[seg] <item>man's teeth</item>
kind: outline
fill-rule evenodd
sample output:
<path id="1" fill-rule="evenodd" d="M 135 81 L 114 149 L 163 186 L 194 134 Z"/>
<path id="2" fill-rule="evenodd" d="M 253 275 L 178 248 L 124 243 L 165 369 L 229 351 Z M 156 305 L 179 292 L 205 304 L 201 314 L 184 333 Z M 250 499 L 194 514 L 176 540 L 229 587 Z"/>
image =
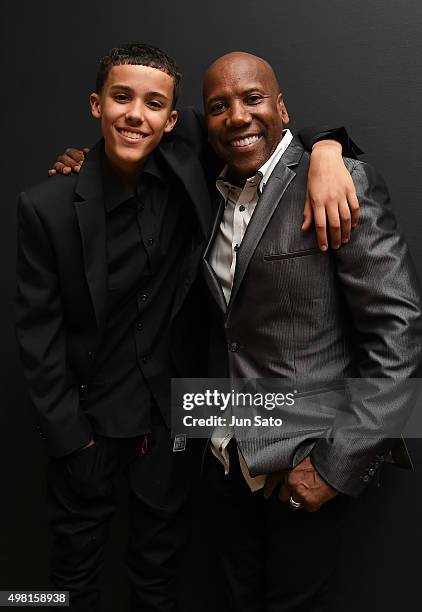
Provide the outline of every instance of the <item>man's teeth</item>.
<path id="1" fill-rule="evenodd" d="M 143 135 L 139 133 L 133 132 L 126 130 L 121 129 L 119 130 L 122 135 L 134 141 L 139 140 L 143 138 Z"/>
<path id="2" fill-rule="evenodd" d="M 237 147 L 241 147 L 250 145 L 256 142 L 260 139 L 260 135 L 255 135 L 253 136 L 241 139 L 231 141 L 231 146 Z"/>

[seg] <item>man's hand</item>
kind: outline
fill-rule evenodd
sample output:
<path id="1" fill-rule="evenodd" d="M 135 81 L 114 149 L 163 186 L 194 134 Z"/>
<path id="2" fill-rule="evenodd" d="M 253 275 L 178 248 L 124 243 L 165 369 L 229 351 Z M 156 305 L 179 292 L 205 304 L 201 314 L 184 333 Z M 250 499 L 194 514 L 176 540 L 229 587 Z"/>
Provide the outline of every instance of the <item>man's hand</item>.
<path id="1" fill-rule="evenodd" d="M 82 149 L 68 148 L 63 155 L 58 156 L 57 160 L 52 168 L 48 171 L 49 177 L 59 173 L 66 175 L 71 173 L 72 171 L 78 173 L 84 161 L 86 155 L 91 150 L 86 147 Z"/>
<path id="2" fill-rule="evenodd" d="M 303 230 L 309 230 L 314 219 L 319 248 L 326 251 L 328 247 L 327 228 L 327 218 L 328 222 L 332 248 L 338 249 L 342 243 L 346 243 L 350 240 L 351 228 L 357 225 L 359 217 L 359 206 L 354 185 L 351 177 L 343 162 L 341 144 L 331 140 L 318 141 L 313 147 L 308 175 L 308 187 L 304 210 L 304 217 Z"/>
<path id="3" fill-rule="evenodd" d="M 314 467 L 307 456 L 303 461 L 290 471 L 280 490 L 279 497 L 281 501 L 288 501 L 291 497 L 297 502 L 302 502 L 305 509 L 309 512 L 315 512 L 325 503 L 329 501 L 338 495 L 338 491 L 336 490 L 323 480 Z"/>
<path id="4" fill-rule="evenodd" d="M 268 474 L 265 483 L 263 490 L 263 495 L 265 499 L 269 499 L 277 488 L 281 486 L 287 478 L 290 470 L 281 470 L 279 471 Z"/>

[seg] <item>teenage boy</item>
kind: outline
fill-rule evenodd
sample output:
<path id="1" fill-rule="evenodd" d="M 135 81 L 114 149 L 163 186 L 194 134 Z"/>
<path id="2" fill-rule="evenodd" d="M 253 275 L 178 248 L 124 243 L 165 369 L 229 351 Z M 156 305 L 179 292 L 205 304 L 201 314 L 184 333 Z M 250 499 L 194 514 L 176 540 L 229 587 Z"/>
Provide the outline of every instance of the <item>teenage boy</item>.
<path id="1" fill-rule="evenodd" d="M 17 330 L 25 372 L 41 435 L 45 439 L 50 457 L 48 472 L 48 504 L 53 541 L 51 561 L 52 581 L 55 588 L 70 591 L 72 610 L 97 610 L 100 572 L 110 520 L 116 505 L 113 484 L 116 474 L 124 469 L 129 478 L 129 565 L 133 610 L 164 612 L 175 610 L 175 559 L 185 537 L 185 508 L 196 467 L 195 446 L 178 437 L 171 439 L 169 431 L 170 378 L 204 376 L 203 358 L 207 328 L 196 275 L 212 222 L 211 203 L 198 157 L 201 147 L 201 127 L 193 113 L 186 118 L 184 140 L 161 143 L 163 135 L 172 132 L 177 119 L 175 105 L 180 76 L 174 61 L 161 50 L 145 45 L 129 45 L 111 50 L 100 62 L 96 91 L 91 96 L 91 114 L 101 121 L 103 138 L 90 153 L 79 175 L 62 176 L 39 185 L 20 195 L 17 312 Z"/>
<path id="2" fill-rule="evenodd" d="M 79 176 L 58 176 L 20 195 L 17 313 L 17 329 L 24 368 L 40 429 L 50 455 L 48 474 L 48 504 L 53 541 L 51 565 L 53 583 L 57 589 L 70 590 L 73 609 L 96 610 L 99 593 L 98 580 L 110 519 L 116 506 L 112 482 L 117 471 L 126 468 L 130 489 L 130 530 L 128 563 L 133 593 L 133 609 L 161 611 L 174 610 L 175 554 L 184 540 L 183 511 L 195 466 L 192 444 L 183 452 L 176 452 L 169 434 L 169 406 L 166 383 L 172 375 L 203 374 L 188 328 L 200 335 L 200 312 L 192 288 L 210 224 L 210 207 L 199 164 L 186 145 L 156 149 L 164 134 L 172 131 L 178 115 L 174 108 L 180 76 L 174 61 L 163 52 L 143 44 L 111 50 L 100 62 L 96 92 L 91 95 L 91 111 L 100 121 L 104 139 L 95 146 Z"/>

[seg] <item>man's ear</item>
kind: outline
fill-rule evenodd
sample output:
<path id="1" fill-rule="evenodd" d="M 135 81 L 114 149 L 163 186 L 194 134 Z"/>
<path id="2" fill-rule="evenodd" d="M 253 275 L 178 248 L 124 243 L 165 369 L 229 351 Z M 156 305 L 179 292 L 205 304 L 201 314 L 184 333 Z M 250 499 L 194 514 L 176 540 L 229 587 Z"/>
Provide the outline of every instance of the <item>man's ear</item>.
<path id="1" fill-rule="evenodd" d="M 90 94 L 91 115 L 95 118 L 100 119 L 101 117 L 101 110 L 100 97 L 98 93 L 95 92 Z"/>
<path id="2" fill-rule="evenodd" d="M 283 123 L 283 125 L 287 125 L 290 121 L 286 106 L 285 105 L 282 93 L 279 93 L 277 99 L 277 105 L 279 113 Z"/>
<path id="3" fill-rule="evenodd" d="M 163 132 L 167 133 L 172 131 L 176 123 L 178 118 L 178 114 L 176 110 L 172 110 L 168 118 L 166 125 Z"/>

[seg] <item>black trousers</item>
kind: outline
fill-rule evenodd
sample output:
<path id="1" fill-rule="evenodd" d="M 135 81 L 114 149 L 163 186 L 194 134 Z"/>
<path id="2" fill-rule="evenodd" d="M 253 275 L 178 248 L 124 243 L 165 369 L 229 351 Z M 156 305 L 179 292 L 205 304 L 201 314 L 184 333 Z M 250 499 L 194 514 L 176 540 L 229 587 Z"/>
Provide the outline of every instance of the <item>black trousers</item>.
<path id="1" fill-rule="evenodd" d="M 90 612 L 98 610 L 100 590 L 100 576 L 111 517 L 116 507 L 115 478 L 125 471 L 129 481 L 129 532 L 128 569 L 132 592 L 132 610 L 141 612 L 173 612 L 177 609 L 175 580 L 178 554 L 185 542 L 188 520 L 186 509 L 199 462 L 196 456 L 195 445 L 188 443 L 186 451 L 174 452 L 170 434 L 161 421 L 155 425 L 146 447 L 145 439 L 118 439 L 98 437 L 95 445 L 62 458 L 50 460 L 48 475 L 48 498 L 50 530 L 52 535 L 51 558 L 51 577 L 54 588 L 70 591 L 71 609 L 78 612 Z"/>
<path id="2" fill-rule="evenodd" d="M 278 489 L 268 500 L 264 498 L 261 491 L 251 492 L 241 473 L 236 446 L 233 441 L 229 444 L 230 458 L 230 473 L 225 477 L 223 466 L 209 451 L 206 458 L 204 470 L 204 481 L 210 520 L 208 524 L 211 536 L 210 543 L 219 556 L 228 587 L 227 608 L 223 604 L 219 609 L 240 612 L 325 612 L 331 609 L 335 580 L 335 570 L 338 559 L 343 525 L 346 520 L 349 499 L 341 494 L 314 513 L 309 513 L 304 510 L 293 511 L 277 497 Z"/>

